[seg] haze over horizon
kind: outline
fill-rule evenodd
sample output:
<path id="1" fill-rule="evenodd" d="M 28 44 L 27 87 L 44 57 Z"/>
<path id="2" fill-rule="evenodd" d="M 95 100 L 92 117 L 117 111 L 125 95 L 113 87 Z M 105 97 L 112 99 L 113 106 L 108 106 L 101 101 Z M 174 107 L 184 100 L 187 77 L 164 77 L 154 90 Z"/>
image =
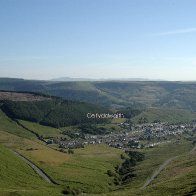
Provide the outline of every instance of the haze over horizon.
<path id="1" fill-rule="evenodd" d="M 93 81 L 114 81 L 131 82 L 152 82 L 150 81 L 159 82 L 196 82 L 196 80 L 168 80 L 160 79 L 142 78 L 92 78 L 74 77 L 59 77 L 46 79 L 38 78 L 32 78 L 14 77 L 0 77 L 0 79 L 13 79 L 26 80 L 45 81 L 62 82 L 69 82 L 86 81 L 92 82 Z"/>
<path id="2" fill-rule="evenodd" d="M 2 0 L 0 3 L 0 23 L 1 27 L 0 36 L 0 42 L 2 47 L 0 49 L 0 77 L 7 77 L 31 79 L 40 79 L 47 80 L 60 77 L 104 79 L 117 78 L 142 78 L 151 80 L 196 81 L 196 58 L 195 54 L 196 44 L 196 15 L 195 10 L 196 2 L 193 0 L 167 0 L 163 1 L 149 0 L 93 0 L 61 0 L 57 1 L 51 0 L 19 0 L 15 1 L 9 0 Z"/>

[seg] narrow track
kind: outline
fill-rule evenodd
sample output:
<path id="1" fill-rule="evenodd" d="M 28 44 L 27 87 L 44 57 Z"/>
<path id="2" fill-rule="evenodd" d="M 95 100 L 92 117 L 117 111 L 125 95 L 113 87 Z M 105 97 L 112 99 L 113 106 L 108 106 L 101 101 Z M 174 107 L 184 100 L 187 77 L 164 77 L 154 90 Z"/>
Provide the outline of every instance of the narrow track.
<path id="1" fill-rule="evenodd" d="M 143 189 L 147 187 L 160 173 L 175 157 L 173 157 L 168 159 L 161 165 L 160 166 L 157 170 L 156 169 L 150 178 L 146 180 L 146 181 L 142 188 Z"/>
<path id="2" fill-rule="evenodd" d="M 45 173 L 42 169 L 37 166 L 31 161 L 26 158 L 22 155 L 15 151 L 12 151 L 13 153 L 29 165 L 41 178 L 47 182 L 52 184 L 56 184 L 57 186 L 57 183 L 53 180 L 52 179 L 49 175 Z"/>
<path id="3" fill-rule="evenodd" d="M 177 156 L 173 157 L 172 157 L 168 159 L 162 164 L 160 166 L 157 170 L 155 170 L 151 177 L 147 179 L 145 183 L 142 188 L 143 189 L 144 189 L 155 179 L 166 166 L 174 160 Z M 195 149 L 196 151 L 196 146 L 194 146 L 189 153 L 191 154 L 194 153 Z"/>

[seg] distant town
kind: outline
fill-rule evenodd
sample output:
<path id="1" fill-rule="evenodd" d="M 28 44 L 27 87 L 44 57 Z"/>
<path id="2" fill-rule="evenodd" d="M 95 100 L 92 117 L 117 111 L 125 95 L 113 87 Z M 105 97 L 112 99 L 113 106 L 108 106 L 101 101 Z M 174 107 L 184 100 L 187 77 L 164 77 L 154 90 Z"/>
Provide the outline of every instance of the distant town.
<path id="1" fill-rule="evenodd" d="M 177 136 L 181 136 L 185 133 L 188 134 L 192 134 L 193 131 L 196 131 L 196 123 L 195 122 L 191 123 L 180 124 L 158 123 L 152 123 L 138 124 L 131 127 L 129 123 L 122 123 L 118 124 L 124 130 L 118 133 L 112 132 L 108 134 L 102 135 L 95 135 L 85 134 L 84 137 L 80 137 L 80 133 L 74 133 L 79 137 L 72 139 L 64 140 L 57 138 L 51 138 L 47 140 L 47 144 L 54 144 L 59 145 L 59 148 L 71 149 L 84 147 L 85 145 L 92 144 L 106 144 L 112 147 L 122 149 L 137 148 L 135 149 L 154 147 L 161 144 L 173 142 L 177 142 Z"/>

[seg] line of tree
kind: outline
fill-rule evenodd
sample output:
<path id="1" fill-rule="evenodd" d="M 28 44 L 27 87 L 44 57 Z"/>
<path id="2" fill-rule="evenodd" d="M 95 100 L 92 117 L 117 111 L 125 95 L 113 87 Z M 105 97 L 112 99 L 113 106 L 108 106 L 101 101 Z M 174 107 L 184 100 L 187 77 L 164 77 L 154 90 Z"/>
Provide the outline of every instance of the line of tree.
<path id="1" fill-rule="evenodd" d="M 143 161 L 145 158 L 144 154 L 140 152 L 136 151 L 129 151 L 125 153 L 127 154 L 125 155 L 121 155 L 121 159 L 123 159 L 124 160 L 121 165 L 119 165 L 115 167 L 115 171 L 108 170 L 107 173 L 109 176 L 114 178 L 114 184 L 117 185 L 124 185 L 128 183 L 136 176 L 135 169 L 134 167 L 138 164 L 136 163 Z"/>

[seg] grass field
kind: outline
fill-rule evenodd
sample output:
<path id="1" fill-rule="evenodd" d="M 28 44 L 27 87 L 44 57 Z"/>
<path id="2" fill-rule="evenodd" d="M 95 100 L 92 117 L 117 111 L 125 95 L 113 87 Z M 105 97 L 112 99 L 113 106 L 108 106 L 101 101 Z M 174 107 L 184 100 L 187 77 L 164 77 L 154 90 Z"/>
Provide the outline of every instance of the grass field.
<path id="1" fill-rule="evenodd" d="M 19 120 L 20 123 L 29 129 L 33 131 L 41 136 L 45 137 L 43 138 L 52 137 L 60 137 L 65 135 L 61 135 L 61 133 L 59 129 L 47 126 L 40 125 L 40 124 L 27 121 L 21 120 Z"/>
<path id="2" fill-rule="evenodd" d="M 0 164 L 0 195 L 2 196 L 11 195 L 15 196 L 22 195 L 47 195 L 51 194 L 52 195 L 61 195 L 61 189 L 56 186 L 50 184 L 41 179 L 25 162 L 20 159 L 12 152 L 1 145 L 0 146 L 0 157 L 1 155 Z"/>
<path id="3" fill-rule="evenodd" d="M 26 138 L 35 138 L 34 134 L 33 134 L 30 132 L 26 130 L 21 127 L 15 122 L 13 121 L 4 114 L 0 108 L 0 130 L 3 131 L 4 131 L 15 134 L 16 135 Z"/>
<path id="4" fill-rule="evenodd" d="M 184 195 L 194 190 L 195 190 L 194 194 L 196 194 L 196 180 L 195 182 L 196 176 L 196 151 L 193 153 L 189 153 L 176 158 L 167 168 L 160 173 L 159 177 L 155 179 L 155 180 L 152 184 L 148 189 L 149 194 L 150 196 L 150 193 L 156 194 L 154 193 L 159 192 L 155 190 L 157 189 L 162 190 L 162 193 L 166 192 L 171 195 Z"/>
<path id="5" fill-rule="evenodd" d="M 149 196 L 153 195 L 154 196 L 161 195 L 165 196 L 176 195 L 177 191 L 170 190 L 170 188 L 167 189 L 167 181 L 164 181 L 165 185 L 165 191 L 160 185 L 159 187 L 156 183 L 155 185 L 151 185 L 145 189 L 141 189 L 147 179 L 151 176 L 154 171 L 166 160 L 171 157 L 180 156 L 178 157 L 185 156 L 186 156 L 192 148 L 193 147 L 191 143 L 189 142 L 182 143 L 178 144 L 172 144 L 164 145 L 158 146 L 160 147 L 145 149 L 141 151 L 145 153 L 146 159 L 136 166 L 135 168 L 137 176 L 133 179 L 131 183 L 127 185 L 122 189 L 117 190 L 109 193 L 101 194 L 99 195 L 106 196 L 128 196 L 136 196 L 134 195 L 143 196 Z M 183 177 L 182 180 L 179 185 L 178 183 L 178 188 L 182 186 L 189 187 L 187 186 L 186 186 L 186 182 L 183 182 Z M 170 181 L 170 187 L 174 186 L 175 182 L 176 181 Z M 178 195 L 183 195 L 183 191 L 179 190 Z M 194 162 L 187 160 L 188 164 L 194 164 Z M 189 176 L 192 181 L 195 180 Z M 158 180 L 159 178 L 159 174 L 157 178 Z M 189 179 L 189 183 L 191 184 L 192 182 L 191 183 Z M 93 195 L 95 194 L 91 194 L 89 195 Z"/>
<path id="6" fill-rule="evenodd" d="M 70 186 L 70 187 L 82 190 L 84 192 L 97 192 L 97 193 L 109 191 L 112 187 L 108 184 L 112 184 L 112 179 L 110 179 L 106 173 L 109 169 L 113 170 L 116 165 L 120 163 L 120 155 L 122 152 L 121 150 L 115 149 L 105 145 L 91 145 L 84 148 L 75 150 L 73 155 L 64 154 L 54 150 L 42 149 L 35 150 L 31 151 L 25 151 L 23 150 L 19 152 L 32 160 L 38 165 L 42 168 L 60 184 L 65 184 Z"/>
<path id="7" fill-rule="evenodd" d="M 153 122 L 159 120 L 162 122 L 176 123 L 181 122 L 189 122 L 196 119 L 196 113 L 194 113 L 190 111 L 181 109 L 177 109 L 159 108 L 150 108 L 146 110 L 145 110 L 140 114 L 132 119 L 135 123 L 138 123 L 139 119 L 142 118 L 146 117 L 149 122 Z"/>

